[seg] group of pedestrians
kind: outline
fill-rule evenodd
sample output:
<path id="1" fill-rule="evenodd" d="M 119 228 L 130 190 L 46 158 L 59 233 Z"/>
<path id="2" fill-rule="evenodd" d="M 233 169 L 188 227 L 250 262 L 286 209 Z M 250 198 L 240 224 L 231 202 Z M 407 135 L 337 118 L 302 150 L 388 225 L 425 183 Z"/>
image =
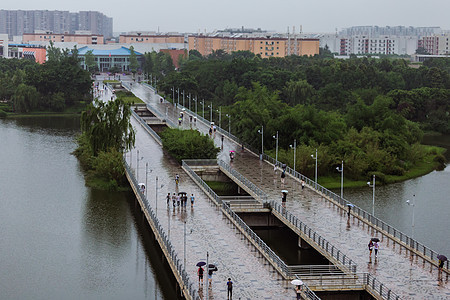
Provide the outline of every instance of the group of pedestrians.
<path id="1" fill-rule="evenodd" d="M 227 299 L 232 299 L 233 282 L 232 282 L 231 278 L 228 278 L 228 281 L 226 282 L 227 290 Z M 203 285 L 203 279 L 205 270 L 200 266 L 198 269 L 197 273 L 199 280 L 199 285 Z M 215 270 L 216 272 L 217 270 L 217 268 L 208 268 L 208 277 L 209 287 L 213 286 L 212 285 L 212 276 Z"/>
<path id="2" fill-rule="evenodd" d="M 172 200 L 172 205 L 175 210 L 175 207 L 187 207 L 188 197 L 186 193 L 179 193 L 178 195 L 174 192 L 171 197 L 171 193 L 169 192 L 166 197 L 167 207 L 171 206 L 170 205 L 170 201 Z M 194 206 L 195 198 L 194 194 L 191 194 L 190 198 L 191 206 L 192 207 Z"/>

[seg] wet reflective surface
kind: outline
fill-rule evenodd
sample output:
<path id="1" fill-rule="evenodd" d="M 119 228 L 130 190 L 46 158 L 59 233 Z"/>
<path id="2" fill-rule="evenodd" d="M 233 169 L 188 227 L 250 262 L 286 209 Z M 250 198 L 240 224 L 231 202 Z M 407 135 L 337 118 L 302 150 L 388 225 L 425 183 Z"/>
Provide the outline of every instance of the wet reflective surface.
<path id="1" fill-rule="evenodd" d="M 76 146 L 74 140 L 80 124 L 76 118 L 26 118 L 14 120 L 0 120 L 0 232 L 0 283 L 1 299 L 176 299 L 175 285 L 171 283 L 155 244 L 135 206 L 132 195 L 125 193 L 111 193 L 93 190 L 85 186 L 84 177 L 77 160 L 71 153 Z"/>

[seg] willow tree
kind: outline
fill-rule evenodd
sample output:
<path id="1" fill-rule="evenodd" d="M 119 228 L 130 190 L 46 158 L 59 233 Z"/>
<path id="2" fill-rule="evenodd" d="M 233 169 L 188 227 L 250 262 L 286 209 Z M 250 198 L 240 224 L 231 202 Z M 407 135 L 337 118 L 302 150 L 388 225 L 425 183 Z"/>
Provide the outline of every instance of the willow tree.
<path id="1" fill-rule="evenodd" d="M 93 156 L 97 156 L 101 151 L 106 152 L 113 150 L 121 152 L 131 149 L 134 145 L 135 139 L 135 133 L 130 122 L 131 110 L 130 105 L 119 98 L 109 102 L 103 102 L 96 100 L 88 106 L 81 116 L 81 129 L 90 146 Z"/>

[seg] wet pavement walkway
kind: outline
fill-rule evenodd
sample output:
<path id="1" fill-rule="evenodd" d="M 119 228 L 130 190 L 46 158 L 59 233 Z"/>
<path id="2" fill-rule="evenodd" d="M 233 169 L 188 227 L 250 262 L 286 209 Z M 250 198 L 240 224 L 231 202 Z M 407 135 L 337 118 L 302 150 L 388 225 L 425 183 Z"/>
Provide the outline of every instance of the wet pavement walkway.
<path id="1" fill-rule="evenodd" d="M 229 163 L 228 150 L 236 150 L 237 154 L 235 160 L 232 164 L 234 168 L 267 193 L 269 200 L 281 200 L 281 190 L 286 188 L 289 192 L 286 207 L 289 211 L 316 231 L 358 264 L 358 272 L 368 272 L 372 274 L 383 284 L 404 299 L 450 299 L 450 285 L 445 274 L 439 280 L 437 269 L 416 256 L 412 259 L 409 251 L 379 233 L 374 232 L 372 228 L 352 216 L 348 218 L 346 213 L 308 187 L 302 190 L 299 182 L 287 175 L 284 187 L 281 183 L 279 170 L 275 173 L 272 165 L 266 162 L 261 162 L 258 157 L 248 152 L 240 153 L 240 147 L 230 140 L 225 137 L 222 151 L 218 157 Z M 159 103 L 159 96 L 146 87 L 138 85 L 133 86 L 133 92 L 143 100 L 156 104 L 161 113 L 165 113 L 167 107 L 167 116 L 175 123 L 179 113 L 171 104 Z M 378 258 L 369 258 L 367 245 L 371 237 L 377 235 L 381 240 Z M 204 133 L 208 132 L 209 126 L 198 122 L 195 126 L 185 118 L 182 126 L 188 129 L 191 125 Z M 216 145 L 221 146 L 221 140 L 219 132 L 215 138 Z"/>
<path id="2" fill-rule="evenodd" d="M 196 262 L 201 261 L 206 261 L 206 253 L 209 252 L 209 262 L 217 265 L 218 271 L 214 273 L 212 286 L 209 290 L 209 299 L 226 299 L 227 288 L 226 283 L 229 276 L 233 282 L 233 299 L 295 299 L 295 294 L 292 286 L 277 273 L 275 269 L 271 266 L 222 213 L 220 209 L 214 204 L 180 167 L 178 163 L 165 155 L 161 147 L 142 127 L 133 117 L 132 124 L 136 131 L 136 138 L 135 149 L 126 154 L 126 159 L 136 173 L 137 165 L 137 150 L 139 150 L 139 168 L 136 174 L 139 182 L 147 183 L 147 194 L 150 204 L 157 209 L 157 216 L 167 233 L 170 221 L 170 239 L 180 259 L 184 260 L 184 250 L 186 246 L 186 269 L 192 281 L 198 283 Z M 193 207 L 188 203 L 186 208 L 167 206 L 166 199 L 167 193 L 172 193 L 182 191 L 195 196 L 195 202 Z M 199 293 L 203 296 L 206 292 L 206 275 L 205 283 L 199 286 Z M 180 182 L 177 189 L 175 182 L 175 174 L 180 174 Z M 156 205 L 156 176 L 158 176 L 158 193 Z M 184 222 L 186 222 L 186 245 L 184 241 Z M 148 166 L 147 179 L 146 181 L 146 162 Z"/>

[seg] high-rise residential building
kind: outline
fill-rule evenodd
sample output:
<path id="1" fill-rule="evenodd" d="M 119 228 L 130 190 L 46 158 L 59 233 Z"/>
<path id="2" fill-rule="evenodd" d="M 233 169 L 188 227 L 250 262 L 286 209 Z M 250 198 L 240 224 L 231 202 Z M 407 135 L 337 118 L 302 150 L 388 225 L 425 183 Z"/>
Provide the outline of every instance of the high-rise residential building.
<path id="1" fill-rule="evenodd" d="M 429 27 L 395 26 L 387 26 L 383 27 L 377 26 L 355 26 L 347 28 L 340 31 L 340 35 L 350 36 L 359 35 L 368 35 L 374 37 L 386 35 L 405 36 L 426 36 L 436 34 L 440 34 L 442 30 L 440 27 Z"/>
<path id="2" fill-rule="evenodd" d="M 99 12 L 86 11 L 75 13 L 71 13 L 67 11 L 29 10 L 0 10 L 0 33 L 8 34 L 10 39 L 14 36 L 20 36 L 26 33 L 33 33 L 37 30 L 42 31 L 46 31 L 59 34 L 69 33 L 73 34 L 78 30 L 84 30 L 89 31 L 93 34 L 102 35 L 106 38 L 112 37 L 113 29 L 112 19 Z"/>

